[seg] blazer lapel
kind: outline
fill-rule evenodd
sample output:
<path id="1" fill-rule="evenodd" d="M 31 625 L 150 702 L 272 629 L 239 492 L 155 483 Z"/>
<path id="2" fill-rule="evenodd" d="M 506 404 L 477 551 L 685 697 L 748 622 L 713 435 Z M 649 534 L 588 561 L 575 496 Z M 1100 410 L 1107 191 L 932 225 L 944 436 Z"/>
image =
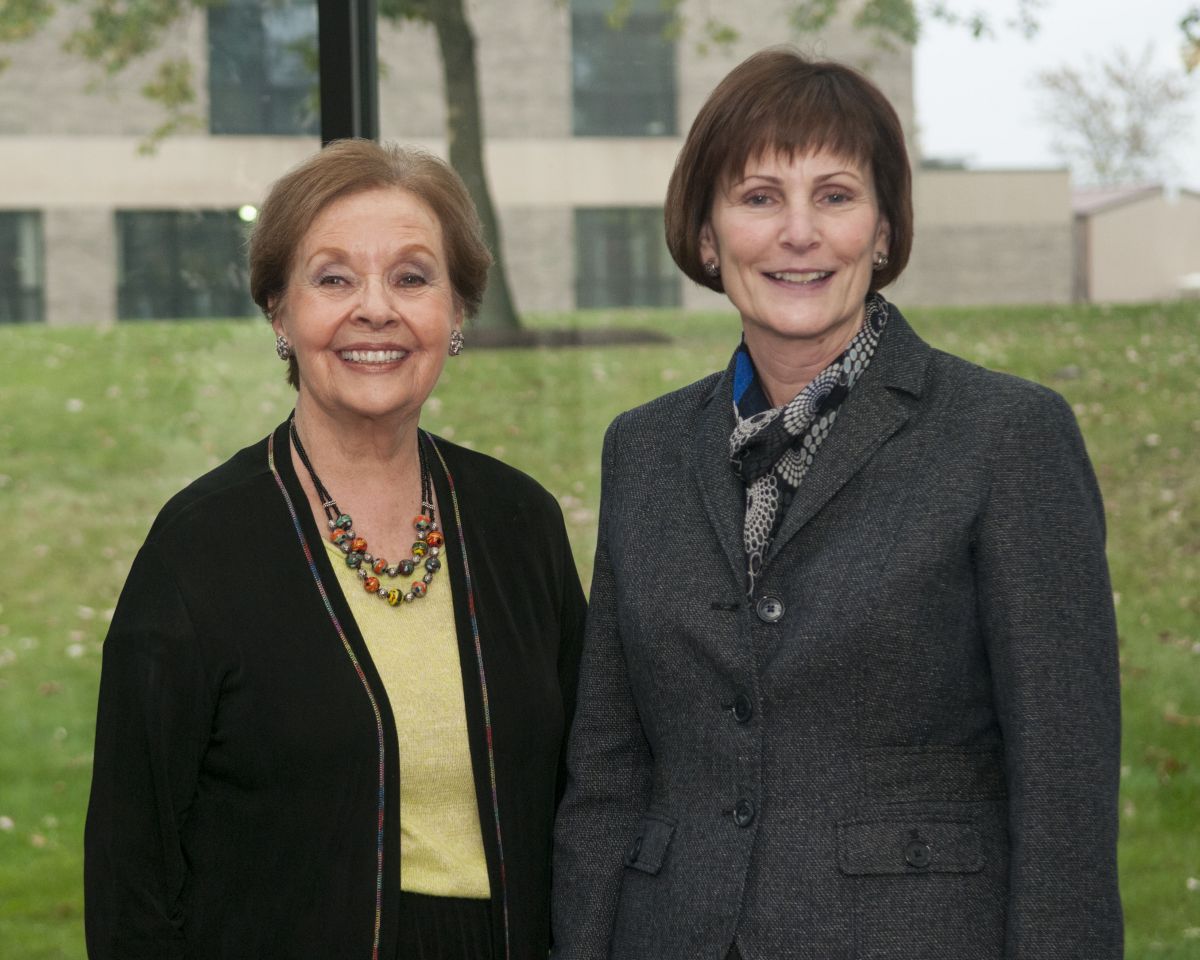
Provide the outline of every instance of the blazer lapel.
<path id="1" fill-rule="evenodd" d="M 798 489 L 764 561 L 767 565 L 821 508 L 865 465 L 884 442 L 901 428 L 910 415 L 909 397 L 919 397 L 922 391 L 926 365 L 932 350 L 915 333 L 895 308 L 891 306 L 891 313 L 875 356 L 839 412 L 832 431 L 821 446 L 813 465 Z"/>
<path id="2" fill-rule="evenodd" d="M 735 581 L 741 590 L 745 589 L 746 571 L 742 525 L 744 517 L 744 489 L 728 463 L 729 438 L 733 428 L 732 397 L 732 372 L 729 368 L 717 381 L 715 388 L 701 403 L 694 426 L 691 454 L 691 469 L 699 488 L 701 500 L 718 541 L 726 552 Z"/>

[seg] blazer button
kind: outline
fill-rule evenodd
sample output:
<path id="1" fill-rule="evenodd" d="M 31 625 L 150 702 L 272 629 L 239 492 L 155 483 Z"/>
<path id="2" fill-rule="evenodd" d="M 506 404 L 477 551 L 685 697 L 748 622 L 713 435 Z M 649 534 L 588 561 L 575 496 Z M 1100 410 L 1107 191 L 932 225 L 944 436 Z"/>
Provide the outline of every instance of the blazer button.
<path id="1" fill-rule="evenodd" d="M 748 827 L 753 821 L 755 817 L 755 808 L 753 802 L 744 798 L 737 801 L 733 811 L 733 818 L 736 825 L 741 828 Z"/>
<path id="2" fill-rule="evenodd" d="M 756 612 L 760 620 L 766 623 L 776 623 L 783 617 L 785 610 L 783 602 L 776 597 L 764 596 L 757 601 Z"/>
<path id="3" fill-rule="evenodd" d="M 751 699 L 744 693 L 739 693 L 735 698 L 733 706 L 733 714 L 736 721 L 740 723 L 745 723 L 753 716 L 753 707 Z"/>
<path id="4" fill-rule="evenodd" d="M 926 842 L 919 840 L 911 840 L 906 845 L 904 853 L 906 862 L 911 866 L 918 869 L 923 869 L 929 865 L 931 857 L 931 851 L 929 846 Z"/>

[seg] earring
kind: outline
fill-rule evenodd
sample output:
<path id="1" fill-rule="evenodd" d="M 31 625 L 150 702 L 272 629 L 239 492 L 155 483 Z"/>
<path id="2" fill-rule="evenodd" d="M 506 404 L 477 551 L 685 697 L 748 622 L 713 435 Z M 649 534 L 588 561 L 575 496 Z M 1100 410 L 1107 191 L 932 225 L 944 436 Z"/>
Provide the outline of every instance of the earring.
<path id="1" fill-rule="evenodd" d="M 705 273 L 711 278 L 717 278 L 720 274 L 720 270 L 717 261 L 714 259 L 708 259 L 703 265 Z"/>
<path id="2" fill-rule="evenodd" d="M 461 354 L 465 346 L 465 338 L 461 330 L 456 329 L 451 332 L 448 352 L 450 356 L 455 357 Z"/>
<path id="3" fill-rule="evenodd" d="M 292 346 L 285 336 L 279 334 L 276 339 L 275 346 L 277 354 L 280 360 L 285 362 L 291 359 L 293 352 Z"/>
<path id="4" fill-rule="evenodd" d="M 887 255 L 880 252 L 881 253 L 876 253 L 873 264 L 874 270 L 880 270 L 887 266 L 889 259 Z"/>

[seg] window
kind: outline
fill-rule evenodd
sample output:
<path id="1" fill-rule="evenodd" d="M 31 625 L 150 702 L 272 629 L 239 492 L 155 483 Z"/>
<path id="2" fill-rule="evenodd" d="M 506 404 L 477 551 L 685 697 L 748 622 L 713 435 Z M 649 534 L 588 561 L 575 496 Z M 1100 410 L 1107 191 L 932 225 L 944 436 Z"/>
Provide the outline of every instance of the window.
<path id="1" fill-rule="evenodd" d="M 37 212 L 17 211 L 0 211 L 0 323 L 40 322 L 43 318 L 43 249 L 41 215 Z"/>
<path id="2" fill-rule="evenodd" d="M 610 26 L 608 18 L 613 6 L 612 0 L 571 0 L 572 22 L 573 133 L 585 136 L 668 136 L 676 134 L 675 43 L 667 36 L 672 16 L 663 10 L 662 0 L 632 0 L 629 13 L 617 27 Z"/>
<path id="3" fill-rule="evenodd" d="M 117 211 L 118 258 L 118 319 L 164 319 L 250 316 L 257 311 L 248 293 L 248 274 L 244 250 L 247 229 L 235 211 Z"/>
<path id="4" fill-rule="evenodd" d="M 213 134 L 316 135 L 319 131 L 316 0 L 229 0 L 208 10 L 210 129 Z"/>
<path id="5" fill-rule="evenodd" d="M 576 209 L 575 214 L 576 254 L 576 302 L 578 307 L 678 306 L 680 302 L 680 286 L 679 275 L 665 245 L 662 210 L 657 208 L 606 208 L 602 209 Z"/>

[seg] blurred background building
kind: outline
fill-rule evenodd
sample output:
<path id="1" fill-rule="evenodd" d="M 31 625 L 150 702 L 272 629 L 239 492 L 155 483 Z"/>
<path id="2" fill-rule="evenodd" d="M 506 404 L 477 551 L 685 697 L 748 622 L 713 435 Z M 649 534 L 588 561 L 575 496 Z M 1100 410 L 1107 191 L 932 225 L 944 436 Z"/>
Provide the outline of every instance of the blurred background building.
<path id="1" fill-rule="evenodd" d="M 146 148 L 166 115 L 142 90 L 157 80 L 150 63 L 136 63 L 111 78 L 62 49 L 80 13 L 67 4 L 36 36 L 0 49 L 8 61 L 0 93 L 0 322 L 103 323 L 115 320 L 240 316 L 255 312 L 246 292 L 244 237 L 270 181 L 318 147 L 315 0 L 229 0 L 211 7 L 198 6 L 164 42 L 164 49 L 187 60 L 197 96 L 189 111 L 196 119 Z M 658 0 L 634 0 L 619 30 L 608 22 L 613 0 L 479 0 L 468 5 L 476 36 L 489 178 L 501 221 L 510 284 L 522 312 L 634 306 L 723 309 L 724 301 L 682 279 L 664 249 L 661 201 L 684 131 L 711 88 L 732 66 L 753 51 L 786 39 L 788 0 L 743 0 L 734 14 L 739 37 L 727 46 L 705 38 L 711 0 L 685 0 L 683 32 L 673 33 Z M 800 44 L 812 53 L 853 63 L 871 74 L 894 102 L 911 139 L 915 176 L 917 235 L 913 261 L 896 294 L 906 304 L 1049 303 L 1110 295 L 1097 278 L 1083 283 L 1075 260 L 1079 231 L 1066 169 L 978 172 L 920 163 L 910 47 L 884 49 L 840 19 Z M 419 24 L 381 21 L 378 32 L 381 136 L 446 153 L 442 69 L 433 29 Z M 1090 241 L 1089 278 L 1106 272 L 1099 238 Z M 1173 295 L 1165 279 L 1153 295 Z"/>

